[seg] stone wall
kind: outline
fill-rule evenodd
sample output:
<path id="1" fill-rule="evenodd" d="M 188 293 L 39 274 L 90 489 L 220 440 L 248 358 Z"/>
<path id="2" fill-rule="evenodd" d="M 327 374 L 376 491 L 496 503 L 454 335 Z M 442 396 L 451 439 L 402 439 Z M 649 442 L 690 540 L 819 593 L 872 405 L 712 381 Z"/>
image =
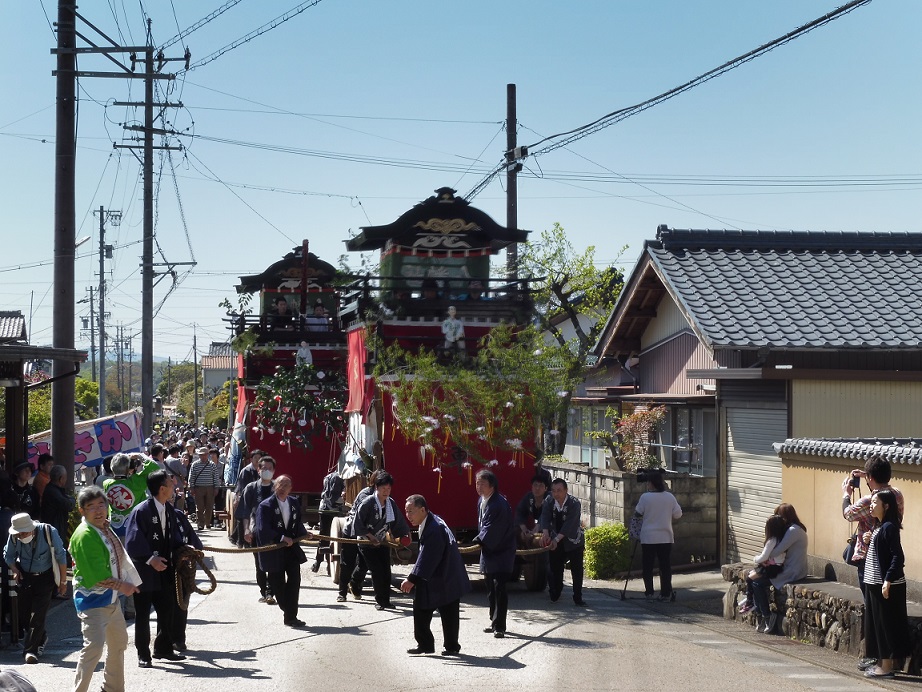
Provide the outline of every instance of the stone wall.
<path id="1" fill-rule="evenodd" d="M 683 474 L 667 473 L 665 482 L 683 509 L 683 517 L 674 523 L 675 542 L 671 560 L 675 566 L 716 561 L 718 536 L 717 527 L 717 479 Z M 567 482 L 569 493 L 581 500 L 584 525 L 590 527 L 606 523 L 628 523 L 639 498 L 647 489 L 646 484 L 636 481 L 636 474 L 607 469 L 594 469 L 582 464 L 545 464 L 552 477 L 561 477 Z"/>
<path id="2" fill-rule="evenodd" d="M 859 588 L 814 577 L 808 577 L 800 582 L 787 585 L 780 591 L 770 587 L 770 603 L 779 615 L 778 632 L 793 639 L 857 657 L 864 656 L 864 602 Z M 754 611 L 741 615 L 737 609 L 746 596 L 746 577 L 753 565 L 746 563 L 735 563 L 721 566 L 722 576 L 729 584 L 723 603 L 724 619 L 736 620 L 755 627 L 758 623 L 758 614 Z M 918 676 L 922 659 L 922 608 L 911 601 L 908 605 L 911 646 L 912 655 L 903 663 L 902 671 Z"/>

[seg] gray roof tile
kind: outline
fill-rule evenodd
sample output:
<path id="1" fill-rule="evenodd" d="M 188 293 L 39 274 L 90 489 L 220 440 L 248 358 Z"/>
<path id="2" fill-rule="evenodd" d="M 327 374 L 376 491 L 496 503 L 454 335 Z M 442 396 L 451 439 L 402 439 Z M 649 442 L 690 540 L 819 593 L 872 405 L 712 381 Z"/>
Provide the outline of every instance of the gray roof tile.
<path id="1" fill-rule="evenodd" d="M 757 348 L 766 346 L 778 349 L 853 348 L 922 349 L 922 296 L 916 287 L 922 285 L 922 233 L 848 233 L 760 231 L 690 231 L 659 228 L 656 241 L 647 241 L 647 251 L 687 311 L 691 314 L 705 342 L 712 348 Z"/>
<path id="2" fill-rule="evenodd" d="M 830 439 L 790 438 L 773 446 L 779 456 L 788 454 L 851 459 L 862 462 L 874 456 L 879 456 L 893 463 L 897 463 L 917 465 L 922 464 L 922 440 L 903 438 L 890 440 L 847 438 Z"/>
<path id="3" fill-rule="evenodd" d="M 0 341 L 24 341 L 26 338 L 25 319 L 21 312 L 17 311 L 0 311 Z"/>

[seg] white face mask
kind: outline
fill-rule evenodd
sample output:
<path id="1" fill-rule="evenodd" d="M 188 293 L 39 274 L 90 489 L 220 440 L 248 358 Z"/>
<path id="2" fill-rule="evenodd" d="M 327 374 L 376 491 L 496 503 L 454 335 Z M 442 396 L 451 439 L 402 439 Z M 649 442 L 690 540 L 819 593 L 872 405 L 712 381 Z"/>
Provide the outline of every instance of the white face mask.
<path id="1" fill-rule="evenodd" d="M 34 534 L 29 534 L 28 536 L 20 537 L 19 539 L 22 543 L 26 544 L 31 542 L 34 538 Z"/>
<path id="2" fill-rule="evenodd" d="M 260 472 L 261 479 L 266 480 L 270 480 L 273 478 L 274 472 L 273 470 L 265 469 Z"/>

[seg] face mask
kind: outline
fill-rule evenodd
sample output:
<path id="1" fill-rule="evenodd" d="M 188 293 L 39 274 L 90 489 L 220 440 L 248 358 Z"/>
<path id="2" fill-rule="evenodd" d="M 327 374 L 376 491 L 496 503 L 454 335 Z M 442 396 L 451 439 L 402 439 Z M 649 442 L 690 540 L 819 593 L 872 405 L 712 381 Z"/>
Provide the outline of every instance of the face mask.
<path id="1" fill-rule="evenodd" d="M 19 538 L 20 541 L 25 544 L 29 543 L 33 540 L 34 536 L 34 534 L 27 535 L 29 536 Z"/>
<path id="2" fill-rule="evenodd" d="M 260 475 L 263 480 L 270 480 L 273 478 L 274 472 L 271 470 L 266 469 L 266 470 L 261 470 Z"/>

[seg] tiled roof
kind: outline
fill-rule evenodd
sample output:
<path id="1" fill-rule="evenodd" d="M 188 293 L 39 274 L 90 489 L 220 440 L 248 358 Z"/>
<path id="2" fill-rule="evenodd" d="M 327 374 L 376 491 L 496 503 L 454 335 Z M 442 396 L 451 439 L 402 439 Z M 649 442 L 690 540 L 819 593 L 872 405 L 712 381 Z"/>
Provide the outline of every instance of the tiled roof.
<path id="1" fill-rule="evenodd" d="M 201 366 L 203 369 L 218 370 L 236 370 L 236 360 L 235 356 L 227 355 L 216 356 L 212 355 L 205 355 L 201 357 Z"/>
<path id="2" fill-rule="evenodd" d="M 224 342 L 211 342 L 208 355 L 213 356 L 231 356 L 235 354 L 230 343 Z"/>
<path id="3" fill-rule="evenodd" d="M 26 338 L 25 319 L 20 311 L 0 311 L 0 341 L 24 341 Z"/>
<path id="4" fill-rule="evenodd" d="M 862 462 L 875 455 L 880 456 L 892 463 L 922 465 L 922 441 L 909 438 L 890 440 L 873 440 L 852 438 L 828 439 L 790 438 L 773 446 L 779 455 L 791 454 L 852 459 Z"/>
<path id="5" fill-rule="evenodd" d="M 645 243 L 653 263 L 708 348 L 843 349 L 922 349 L 922 240 L 922 233 L 847 233 L 744 231 L 682 231 L 659 227 L 656 240 Z"/>

